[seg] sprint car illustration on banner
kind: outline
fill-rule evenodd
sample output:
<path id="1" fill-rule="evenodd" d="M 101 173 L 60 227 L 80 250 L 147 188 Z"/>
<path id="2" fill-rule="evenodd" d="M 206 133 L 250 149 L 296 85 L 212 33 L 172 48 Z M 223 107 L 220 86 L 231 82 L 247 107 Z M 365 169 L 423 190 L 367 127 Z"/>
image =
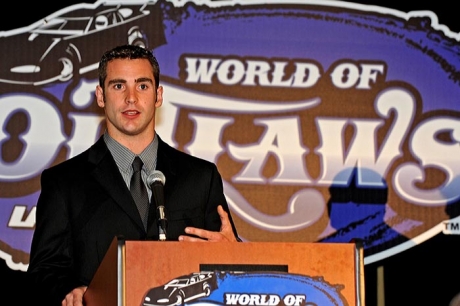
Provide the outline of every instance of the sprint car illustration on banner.
<path id="1" fill-rule="evenodd" d="M 311 277 L 304 275 L 293 274 L 282 272 L 240 272 L 215 271 L 195 273 L 178 277 L 161 286 L 151 288 L 146 294 L 140 306 L 209 305 L 240 305 L 301 306 L 312 306 L 316 305 L 327 306 L 345 306 L 349 305 L 340 292 L 343 288 L 343 284 L 331 284 L 321 277 Z"/>
<path id="2" fill-rule="evenodd" d="M 147 294 L 144 300 L 144 305 L 146 306 L 150 305 L 163 306 L 182 305 L 186 302 L 189 302 L 197 299 L 201 297 L 208 297 L 217 287 L 216 273 L 211 272 L 202 272 L 175 278 L 163 286 L 152 288 Z"/>
<path id="3" fill-rule="evenodd" d="M 75 6 L 64 9 L 37 22 L 34 27 L 0 38 L 0 62 L 0 83 L 42 85 L 58 81 L 64 82 L 83 74 L 96 68 L 101 54 L 107 49 L 107 45 L 99 43 L 107 37 L 113 37 L 111 44 L 118 45 L 126 43 L 150 48 L 154 48 L 164 43 L 160 11 L 154 2 L 118 3 L 112 3 L 108 1 L 96 6 Z M 20 45 L 33 52 L 18 53 L 15 48 L 10 47 Z"/>

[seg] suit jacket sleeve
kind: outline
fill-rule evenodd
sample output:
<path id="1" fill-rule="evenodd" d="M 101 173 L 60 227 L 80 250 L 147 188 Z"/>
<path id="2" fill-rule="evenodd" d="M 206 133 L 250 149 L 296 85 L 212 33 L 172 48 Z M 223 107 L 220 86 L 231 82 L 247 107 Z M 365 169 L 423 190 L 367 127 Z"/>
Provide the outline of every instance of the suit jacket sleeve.
<path id="1" fill-rule="evenodd" d="M 31 246 L 30 256 L 31 260 L 27 271 L 36 292 L 37 300 L 48 305 L 61 305 L 62 300 L 66 294 L 76 287 L 84 284 L 80 282 L 73 276 L 72 265 L 71 248 L 72 248 L 70 227 L 66 205 L 61 205 L 64 201 L 56 178 L 50 177 L 47 169 L 42 173 L 41 180 L 41 190 L 36 209 L 36 217 L 37 221 Z"/>

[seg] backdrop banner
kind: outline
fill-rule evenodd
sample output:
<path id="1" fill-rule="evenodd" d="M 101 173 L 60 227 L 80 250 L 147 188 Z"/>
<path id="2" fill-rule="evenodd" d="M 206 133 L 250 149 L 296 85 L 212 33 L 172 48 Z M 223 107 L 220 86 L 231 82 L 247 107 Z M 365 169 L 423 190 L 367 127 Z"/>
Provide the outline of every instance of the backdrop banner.
<path id="1" fill-rule="evenodd" d="M 161 69 L 160 83 L 164 88 L 164 102 L 158 113 L 156 130 L 162 139 L 178 149 L 216 163 L 224 181 L 224 190 L 240 235 L 244 241 L 287 242 L 346 242 L 360 238 L 364 244 L 365 264 L 376 262 L 404 251 L 440 233 L 458 234 L 460 217 L 460 102 L 460 50 L 459 35 L 439 23 L 432 11 L 413 11 L 406 13 L 387 8 L 346 2 L 320 0 L 236 1 L 107 1 L 70 5 L 26 27 L 0 32 L 0 256 L 12 270 L 27 271 L 30 247 L 35 224 L 35 207 L 40 190 L 40 174 L 44 169 L 70 158 L 87 149 L 105 130 L 102 111 L 96 105 L 94 92 L 97 84 L 97 64 L 103 52 L 115 46 L 127 43 L 145 46 L 157 56 Z"/>

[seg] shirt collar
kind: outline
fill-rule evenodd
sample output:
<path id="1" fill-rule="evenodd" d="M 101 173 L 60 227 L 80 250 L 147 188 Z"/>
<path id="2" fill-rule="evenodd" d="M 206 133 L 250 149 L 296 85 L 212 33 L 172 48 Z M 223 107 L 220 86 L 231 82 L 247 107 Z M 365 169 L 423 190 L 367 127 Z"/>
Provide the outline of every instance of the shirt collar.
<path id="1" fill-rule="evenodd" d="M 106 130 L 104 134 L 104 140 L 116 163 L 120 170 L 127 172 L 131 171 L 132 167 L 132 163 L 136 155 L 109 135 Z M 154 171 L 156 167 L 157 156 L 158 146 L 158 138 L 155 132 L 154 139 L 139 155 L 144 164 L 144 168 L 148 174 Z"/>

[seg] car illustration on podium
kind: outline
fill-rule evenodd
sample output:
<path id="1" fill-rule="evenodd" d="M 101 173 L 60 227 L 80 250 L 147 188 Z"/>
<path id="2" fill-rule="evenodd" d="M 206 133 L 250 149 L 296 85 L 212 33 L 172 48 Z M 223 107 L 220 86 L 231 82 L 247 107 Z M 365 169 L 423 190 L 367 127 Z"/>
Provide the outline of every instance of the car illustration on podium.
<path id="1" fill-rule="evenodd" d="M 38 86 L 58 81 L 63 82 L 67 81 L 74 77 L 96 69 L 101 55 L 112 46 L 124 44 L 139 45 L 151 49 L 164 44 L 165 40 L 161 10 L 154 1 L 143 1 L 116 3 L 107 0 L 97 2 L 91 5 L 86 3 L 72 5 L 46 17 L 28 27 L 0 33 L 0 60 L 2 64 L 0 68 L 0 83 Z"/>
<path id="2" fill-rule="evenodd" d="M 182 305 L 187 302 L 203 297 L 209 296 L 213 290 L 217 289 L 217 280 L 215 272 L 200 272 L 187 275 L 181 276 L 170 281 L 164 285 L 152 288 L 146 293 L 142 306 L 163 306 Z"/>

